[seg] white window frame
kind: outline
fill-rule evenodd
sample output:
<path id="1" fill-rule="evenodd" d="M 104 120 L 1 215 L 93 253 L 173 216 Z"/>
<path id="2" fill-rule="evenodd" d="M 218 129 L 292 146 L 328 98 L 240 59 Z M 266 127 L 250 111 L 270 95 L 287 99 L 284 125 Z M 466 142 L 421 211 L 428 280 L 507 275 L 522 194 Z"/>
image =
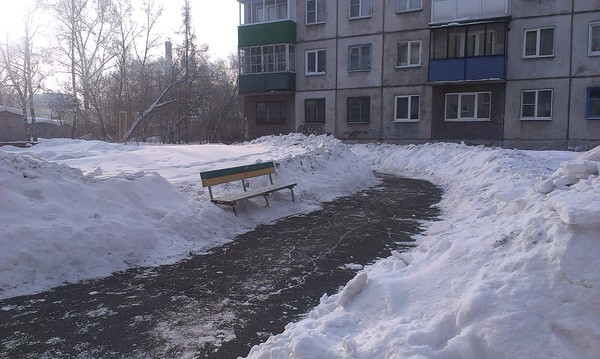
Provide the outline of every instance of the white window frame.
<path id="1" fill-rule="evenodd" d="M 556 45 L 555 36 L 555 27 L 541 27 L 543 28 L 527 29 L 524 31 L 523 42 L 523 58 L 546 58 L 555 56 L 555 43 Z M 541 30 L 552 29 L 553 39 L 552 50 L 552 54 L 544 55 L 540 55 L 541 43 Z M 527 45 L 527 34 L 535 31 L 536 35 L 536 53 L 532 55 L 526 55 Z"/>
<path id="2" fill-rule="evenodd" d="M 322 24 L 326 22 L 326 16 L 327 18 L 325 7 L 325 1 L 327 0 L 306 0 L 305 5 L 305 21 L 306 25 Z M 314 14 L 315 21 L 311 22 L 308 21 L 309 18 L 309 1 L 314 1 L 314 9 L 310 9 Z M 323 19 L 319 19 L 319 14 L 322 14 Z"/>
<path id="3" fill-rule="evenodd" d="M 594 42 L 592 41 L 593 39 L 593 28 L 596 27 L 600 28 L 600 21 L 596 22 L 590 22 L 589 24 L 588 45 L 588 55 L 591 56 L 600 56 L 600 45 L 597 50 L 593 50 L 593 46 Z M 600 44 L 600 38 L 599 38 L 595 40 L 597 41 L 596 42 Z"/>
<path id="4" fill-rule="evenodd" d="M 373 0 L 348 0 L 348 19 L 352 20 L 353 19 L 357 19 L 368 18 L 372 16 L 373 10 Z M 354 6 L 358 6 L 359 14 L 355 16 L 352 16 L 352 9 Z M 353 4 L 354 1 L 358 4 Z"/>
<path id="5" fill-rule="evenodd" d="M 403 95 L 395 96 L 394 101 L 394 122 L 419 122 L 421 114 L 420 107 L 420 95 L 416 94 L 410 95 Z M 407 103 L 408 107 L 407 117 L 400 118 L 397 111 L 398 105 L 398 99 L 407 99 Z M 417 106 L 418 106 L 417 110 L 418 114 L 416 119 L 411 118 L 412 110 L 412 100 L 416 97 L 417 99 Z"/>
<path id="6" fill-rule="evenodd" d="M 419 7 L 417 8 L 418 7 L 411 8 L 411 0 L 397 0 L 397 7 L 396 12 L 399 13 L 418 11 L 422 10 L 423 6 L 422 7 L 423 0 L 419 0 Z M 401 9 L 401 4 L 403 5 Z"/>
<path id="7" fill-rule="evenodd" d="M 421 65 L 421 51 L 422 45 L 421 41 L 417 40 L 413 41 L 401 41 L 397 43 L 397 55 L 396 68 L 401 68 L 420 67 Z M 406 65 L 402 65 L 398 63 L 400 47 L 401 44 L 407 44 L 407 58 L 408 62 Z M 418 63 L 414 64 L 410 62 L 412 58 L 412 45 L 416 43 L 418 43 L 419 48 L 418 53 Z"/>
<path id="8" fill-rule="evenodd" d="M 310 49 L 305 51 L 305 75 L 310 76 L 318 75 L 322 75 L 326 74 L 326 48 L 321 48 L 319 49 Z M 325 58 L 325 68 L 323 71 L 319 71 L 319 58 L 321 53 Z M 314 63 L 314 68 L 317 71 L 310 71 L 309 69 L 310 65 L 309 56 L 310 53 L 315 54 Z"/>
<path id="9" fill-rule="evenodd" d="M 520 120 L 552 120 L 553 112 L 553 101 L 554 103 L 553 89 L 546 88 L 542 89 L 525 89 L 521 91 L 520 112 Z M 539 97 L 539 93 L 543 91 L 550 91 L 550 116 L 538 116 Z M 524 107 L 523 99 L 525 92 L 535 92 L 534 107 L 534 116 L 523 116 L 523 105 Z"/>
<path id="10" fill-rule="evenodd" d="M 451 93 L 445 93 L 444 112 L 444 121 L 449 122 L 485 122 L 491 120 L 492 106 L 492 97 L 491 92 L 487 91 L 480 92 L 473 92 Z M 463 106 L 462 102 L 462 98 L 466 96 L 474 96 L 474 102 L 473 117 L 464 117 L 461 115 Z M 489 112 L 488 117 L 478 117 L 479 113 L 478 112 L 479 96 L 485 94 L 489 94 Z M 448 101 L 448 97 L 452 95 L 458 95 L 458 105 L 457 118 L 448 118 L 448 113 L 447 109 Z"/>

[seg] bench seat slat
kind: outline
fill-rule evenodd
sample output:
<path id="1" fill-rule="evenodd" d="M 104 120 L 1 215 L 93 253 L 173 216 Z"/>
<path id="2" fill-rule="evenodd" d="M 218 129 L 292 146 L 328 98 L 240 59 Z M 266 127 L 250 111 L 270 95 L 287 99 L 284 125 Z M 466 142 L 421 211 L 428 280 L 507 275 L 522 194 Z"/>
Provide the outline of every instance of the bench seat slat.
<path id="1" fill-rule="evenodd" d="M 218 204 L 225 204 L 232 205 L 242 200 L 260 196 L 264 195 L 283 189 L 287 188 L 291 189 L 298 184 L 296 183 L 286 183 L 282 184 L 276 184 L 254 189 L 249 190 L 245 192 L 233 194 L 229 196 L 219 197 L 213 199 L 212 202 Z"/>

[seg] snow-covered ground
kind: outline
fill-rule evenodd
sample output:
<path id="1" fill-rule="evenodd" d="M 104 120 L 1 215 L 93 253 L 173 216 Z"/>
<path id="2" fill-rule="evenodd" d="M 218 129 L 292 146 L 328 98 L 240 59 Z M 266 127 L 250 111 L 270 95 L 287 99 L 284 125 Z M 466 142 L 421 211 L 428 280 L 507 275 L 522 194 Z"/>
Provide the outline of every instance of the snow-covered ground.
<path id="1" fill-rule="evenodd" d="M 3 148 L 0 152 L 0 249 L 0 298 L 39 291 L 61 283 L 104 275 L 131 266 L 169 263 L 222 242 L 261 223 L 315 208 L 319 203 L 376 183 L 371 170 L 427 179 L 443 187 L 443 221 L 428 223 L 426 232 L 418 237 L 418 246 L 410 253 L 390 253 L 390 257 L 365 268 L 339 293 L 321 298 L 321 304 L 298 323 L 289 324 L 284 332 L 253 348 L 248 357 L 252 358 L 597 358 L 600 351 L 600 186 L 600 147 L 586 153 L 554 151 L 535 152 L 487 148 L 445 143 L 407 146 L 383 145 L 344 145 L 331 137 L 273 136 L 237 146 L 212 145 L 192 146 L 136 146 L 65 140 L 48 140 L 29 149 Z M 211 204 L 199 181 L 199 171 L 273 159 L 279 164 L 275 181 L 298 181 L 296 203 L 284 192 L 274 197 L 270 208 L 259 201 L 243 203 L 238 217 Z M 235 185 L 218 191 L 240 190 Z"/>

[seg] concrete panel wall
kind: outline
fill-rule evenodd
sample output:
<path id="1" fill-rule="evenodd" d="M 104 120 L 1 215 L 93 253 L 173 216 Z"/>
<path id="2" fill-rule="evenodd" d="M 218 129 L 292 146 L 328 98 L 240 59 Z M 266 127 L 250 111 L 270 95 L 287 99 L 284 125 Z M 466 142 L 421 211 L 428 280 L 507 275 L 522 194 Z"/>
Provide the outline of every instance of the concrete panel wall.
<path id="1" fill-rule="evenodd" d="M 336 84 L 337 60 L 337 50 L 335 38 L 330 40 L 323 40 L 305 43 L 299 43 L 296 47 L 297 54 L 296 81 L 296 91 L 334 89 Z M 317 49 L 326 49 L 326 73 L 322 75 L 305 75 L 306 56 L 305 54 L 306 50 L 314 50 Z"/>
<path id="2" fill-rule="evenodd" d="M 381 88 L 372 88 L 368 89 L 360 89 L 338 90 L 336 99 L 337 123 L 335 133 L 336 138 L 357 140 L 366 139 L 377 139 L 380 135 L 382 115 L 381 117 L 382 93 Z M 370 96 L 370 122 L 365 124 L 351 123 L 347 123 L 347 101 L 348 97 L 360 97 L 363 96 Z"/>
<path id="3" fill-rule="evenodd" d="M 414 31 L 408 31 L 388 33 L 384 35 L 383 77 L 383 86 L 397 86 L 410 85 L 427 84 L 429 49 L 429 30 L 416 30 Z M 421 41 L 421 66 L 417 67 L 396 68 L 397 62 L 397 43 L 404 41 Z"/>
<path id="4" fill-rule="evenodd" d="M 337 80 L 337 87 L 341 89 L 348 88 L 373 87 L 381 86 L 382 78 L 382 70 L 383 34 L 375 35 L 338 39 Z M 368 71 L 348 71 L 349 53 L 349 46 L 371 44 L 371 69 Z"/>
<path id="5" fill-rule="evenodd" d="M 379 33 L 383 32 L 383 21 L 384 17 L 383 6 L 384 1 L 380 0 L 372 0 L 373 9 L 372 14 L 370 17 L 355 19 L 349 19 L 349 0 L 338 0 L 338 36 L 343 37 L 352 36 L 356 36 Z"/>
<path id="6" fill-rule="evenodd" d="M 296 92 L 296 99 L 295 114 L 296 124 L 296 128 L 305 123 L 305 99 L 312 99 L 325 98 L 325 113 L 326 119 L 323 128 L 326 133 L 335 133 L 336 121 L 337 118 L 336 113 L 336 91 L 308 91 L 306 92 Z"/>
<path id="7" fill-rule="evenodd" d="M 588 76 L 600 76 L 600 56 L 589 56 L 588 52 L 589 42 L 588 38 L 589 34 L 589 24 L 592 22 L 600 22 L 600 4 L 596 12 L 580 14 L 574 15 L 572 41 L 573 50 L 572 55 L 572 66 L 571 73 L 573 77 Z"/>
<path id="8" fill-rule="evenodd" d="M 519 18 L 541 16 L 571 13 L 573 0 L 511 0 L 511 14 L 513 18 Z M 580 2 L 595 1 L 597 0 L 576 0 Z"/>
<path id="9" fill-rule="evenodd" d="M 507 94 L 505 112 L 504 136 L 507 141 L 515 140 L 541 141 L 539 143 L 562 143 L 557 140 L 565 140 L 567 137 L 569 97 L 569 79 L 546 79 L 540 80 L 514 81 L 507 83 Z M 552 120 L 520 120 L 521 106 L 521 91 L 532 89 L 553 89 Z"/>
<path id="10" fill-rule="evenodd" d="M 387 87 L 383 89 L 382 118 L 382 123 L 381 138 L 384 140 L 390 140 L 398 142 L 402 142 L 402 140 L 427 140 L 431 138 L 431 114 L 432 88 L 429 86 L 407 86 L 403 87 Z M 403 95 L 420 95 L 420 118 L 418 122 L 394 122 L 395 97 Z"/>
<path id="11" fill-rule="evenodd" d="M 593 11 L 598 11 L 600 8 L 600 0 L 574 0 L 574 12 Z"/>
<path id="12" fill-rule="evenodd" d="M 297 1 L 297 12 L 298 16 L 297 25 L 297 42 L 321 40 L 331 38 L 335 38 L 337 34 L 337 9 L 336 1 L 326 1 L 326 21 L 323 23 L 306 25 L 306 0 Z"/>
<path id="13" fill-rule="evenodd" d="M 571 99 L 570 110 L 569 133 L 569 138 L 576 141 L 591 140 L 595 142 L 595 145 L 600 145 L 600 120 L 588 120 L 586 117 L 586 104 L 587 98 L 586 93 L 588 87 L 600 87 L 600 76 L 596 76 L 591 78 L 581 78 L 573 79 L 571 83 Z"/>
<path id="14" fill-rule="evenodd" d="M 546 17 L 516 20 L 511 21 L 508 42 L 507 57 L 507 79 L 510 80 L 561 77 L 569 76 L 570 40 L 570 35 L 571 19 L 570 15 L 562 16 Z M 554 56 L 541 58 L 523 58 L 524 48 L 524 31 L 528 29 L 542 28 L 543 27 L 554 27 Z"/>
<path id="15" fill-rule="evenodd" d="M 397 1 L 385 1 L 384 30 L 386 32 L 392 32 L 419 29 L 427 29 L 431 18 L 431 1 L 424 0 L 422 3 L 422 10 L 416 11 L 396 13 Z"/>

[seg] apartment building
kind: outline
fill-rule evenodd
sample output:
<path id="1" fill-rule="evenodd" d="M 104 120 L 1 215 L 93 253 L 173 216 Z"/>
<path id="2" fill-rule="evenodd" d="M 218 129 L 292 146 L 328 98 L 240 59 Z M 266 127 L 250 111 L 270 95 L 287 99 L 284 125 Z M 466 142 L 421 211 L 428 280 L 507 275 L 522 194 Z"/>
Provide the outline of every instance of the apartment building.
<path id="1" fill-rule="evenodd" d="M 523 148 L 588 148 L 600 144 L 600 0 L 238 0 L 240 4 L 239 48 L 240 62 L 240 93 L 244 98 L 244 110 L 250 137 L 306 130 L 333 135 L 347 141 L 379 141 L 395 143 L 418 143 L 436 141 L 463 141 L 467 143 Z"/>

